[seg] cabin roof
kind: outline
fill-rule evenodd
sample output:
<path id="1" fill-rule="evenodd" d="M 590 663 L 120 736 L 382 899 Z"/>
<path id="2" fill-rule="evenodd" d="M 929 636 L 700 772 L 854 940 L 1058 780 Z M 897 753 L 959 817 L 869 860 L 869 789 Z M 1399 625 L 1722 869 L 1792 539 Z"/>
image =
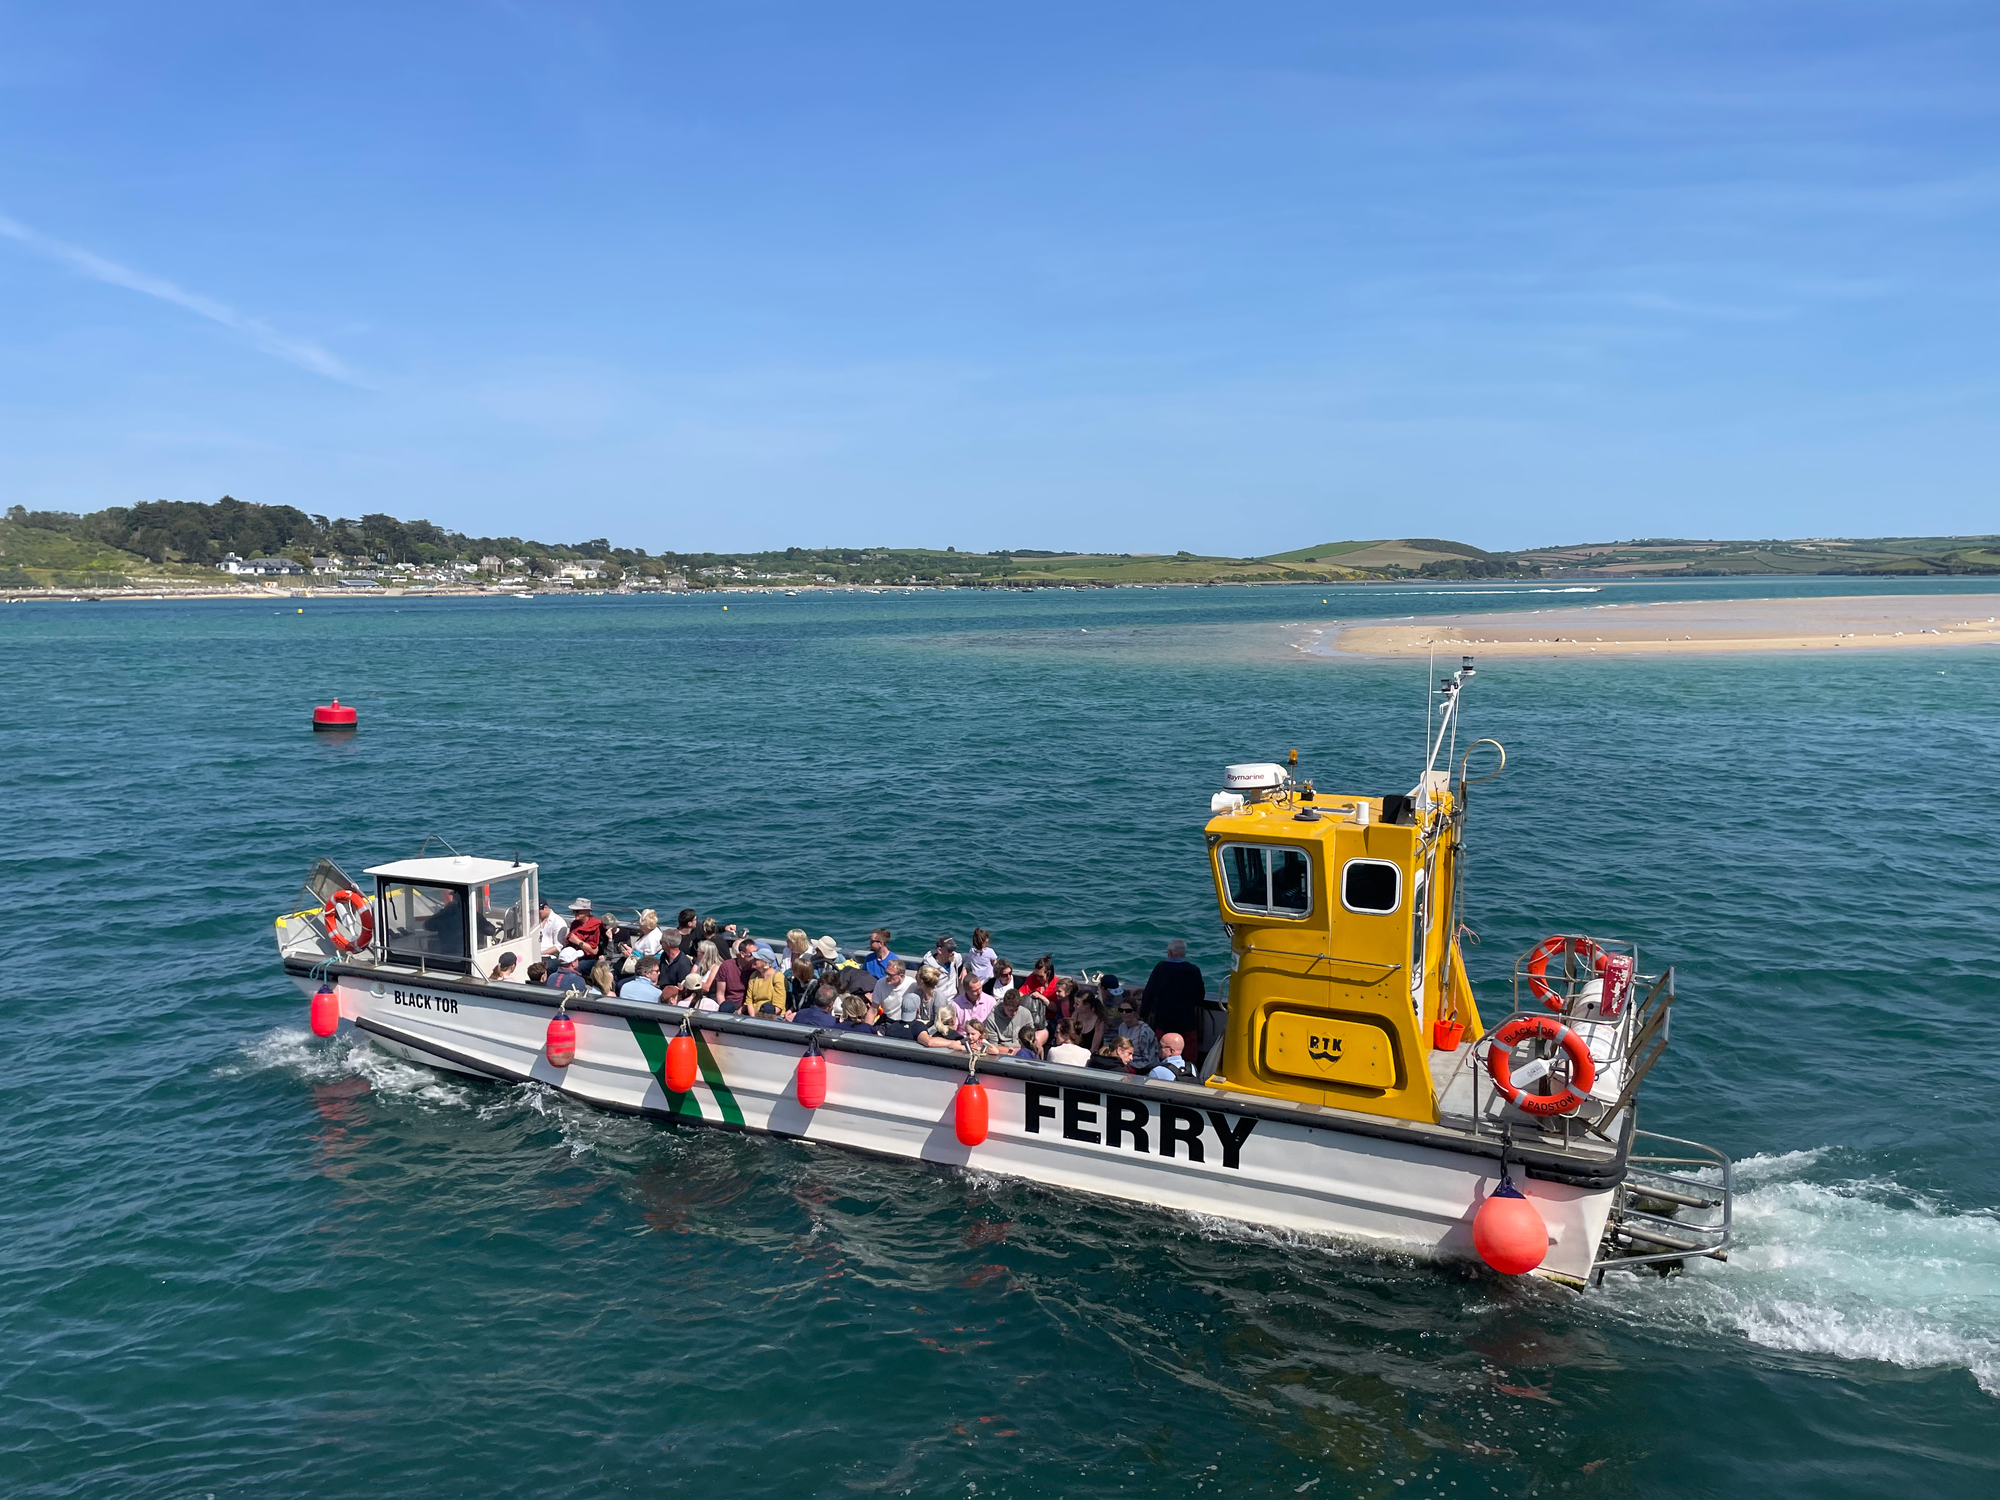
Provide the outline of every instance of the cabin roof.
<path id="1" fill-rule="evenodd" d="M 395 861 L 369 868 L 363 873 L 390 879 L 442 884 L 471 885 L 522 874 L 536 868 L 529 864 L 459 855 Z"/>

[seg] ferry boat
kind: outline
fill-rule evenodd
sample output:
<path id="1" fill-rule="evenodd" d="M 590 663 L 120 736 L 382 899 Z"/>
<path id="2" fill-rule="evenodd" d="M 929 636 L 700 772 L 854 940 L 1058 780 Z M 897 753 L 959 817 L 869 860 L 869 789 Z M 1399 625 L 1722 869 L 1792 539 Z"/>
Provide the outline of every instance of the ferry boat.
<path id="1" fill-rule="evenodd" d="M 1489 1018 L 1477 1002 L 1461 956 L 1462 867 L 1470 787 L 1501 773 L 1506 752 L 1491 739 L 1458 750 L 1459 702 L 1474 670 L 1470 656 L 1438 685 L 1424 768 L 1407 793 L 1327 794 L 1275 762 L 1230 766 L 1211 804 L 1205 846 L 1233 968 L 1195 1079 L 1173 1082 L 1010 1056 L 976 1058 L 885 1036 L 497 981 L 494 968 L 503 950 L 528 958 L 541 888 L 536 864 L 451 854 L 384 862 L 358 883 L 322 858 L 304 884 L 309 901 L 275 922 L 283 968 L 309 997 L 315 1033 L 349 1029 L 400 1058 L 507 1084 L 536 1083 L 607 1110 L 813 1141 L 899 1159 L 954 1166 L 1196 1215 L 1469 1261 L 1582 1288 L 1614 1268 L 1678 1269 L 1690 1256 L 1728 1257 L 1732 1164 L 1718 1150 L 1639 1128 L 1641 1085 L 1668 1045 L 1675 972 L 1645 973 L 1632 943 L 1565 931 L 1518 959 L 1507 1013 Z M 1469 778 L 1475 753 L 1491 772 Z"/>

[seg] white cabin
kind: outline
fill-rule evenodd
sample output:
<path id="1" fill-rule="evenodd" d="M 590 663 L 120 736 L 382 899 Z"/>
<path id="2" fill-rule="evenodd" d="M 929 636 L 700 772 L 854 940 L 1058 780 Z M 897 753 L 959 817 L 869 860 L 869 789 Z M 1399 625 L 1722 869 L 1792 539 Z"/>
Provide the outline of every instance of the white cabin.
<path id="1" fill-rule="evenodd" d="M 363 873 L 375 879 L 376 944 L 385 964 L 486 978 L 492 975 L 503 951 L 515 952 L 521 970 L 537 956 L 532 941 L 538 904 L 538 866 L 532 864 L 455 855 L 402 860 L 370 868 Z"/>

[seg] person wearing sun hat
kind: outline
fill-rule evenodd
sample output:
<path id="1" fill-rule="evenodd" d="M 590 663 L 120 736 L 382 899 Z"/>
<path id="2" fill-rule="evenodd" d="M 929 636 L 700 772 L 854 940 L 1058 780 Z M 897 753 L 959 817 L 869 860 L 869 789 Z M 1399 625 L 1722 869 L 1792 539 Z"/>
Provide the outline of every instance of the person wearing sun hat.
<path id="1" fill-rule="evenodd" d="M 590 898 L 578 898 L 571 903 L 567 945 L 578 949 L 593 960 L 599 956 L 603 938 L 603 921 L 594 916 Z"/>

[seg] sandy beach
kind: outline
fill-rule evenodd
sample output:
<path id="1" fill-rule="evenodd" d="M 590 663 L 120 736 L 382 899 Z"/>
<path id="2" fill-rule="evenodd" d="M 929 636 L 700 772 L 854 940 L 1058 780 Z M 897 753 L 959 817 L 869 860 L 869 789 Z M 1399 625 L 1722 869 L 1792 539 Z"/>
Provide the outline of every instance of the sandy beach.
<path id="1" fill-rule="evenodd" d="M 1680 601 L 1549 608 L 1526 613 L 1449 615 L 1394 622 L 1300 627 L 1293 632 L 1293 645 L 1305 653 L 1400 657 L 1457 651 L 1489 656 L 1699 654 L 1712 652 L 1883 649 L 2000 642 L 2000 593 L 1950 595 L 1881 595 L 1821 598 Z"/>

